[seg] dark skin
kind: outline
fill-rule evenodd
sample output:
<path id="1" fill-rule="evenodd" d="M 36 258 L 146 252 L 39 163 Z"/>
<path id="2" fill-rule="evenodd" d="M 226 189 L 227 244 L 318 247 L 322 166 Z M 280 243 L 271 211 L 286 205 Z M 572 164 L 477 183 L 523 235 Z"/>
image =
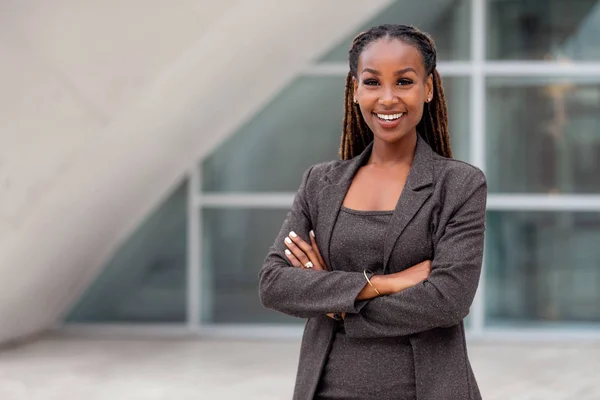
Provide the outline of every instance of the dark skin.
<path id="1" fill-rule="evenodd" d="M 427 75 L 421 55 L 417 48 L 396 39 L 381 39 L 366 47 L 360 56 L 357 70 L 358 78 L 354 78 L 354 97 L 360 108 L 362 115 L 374 136 L 372 153 L 366 165 L 360 168 L 354 177 L 343 203 L 345 207 L 358 210 L 394 210 L 406 182 L 414 157 L 417 139 L 416 127 L 422 116 L 424 104 L 433 98 L 433 80 L 431 75 Z M 372 286 L 365 282 L 365 286 L 359 294 L 356 300 L 366 300 L 382 295 L 394 294 L 413 286 L 428 278 L 431 268 L 431 261 L 427 260 L 400 272 L 386 275 L 376 275 L 371 278 Z M 304 268 L 307 262 L 312 262 L 313 266 L 310 270 L 323 271 L 327 270 L 311 230 L 310 243 L 306 242 L 293 232 L 285 239 L 287 257 L 295 268 Z"/>

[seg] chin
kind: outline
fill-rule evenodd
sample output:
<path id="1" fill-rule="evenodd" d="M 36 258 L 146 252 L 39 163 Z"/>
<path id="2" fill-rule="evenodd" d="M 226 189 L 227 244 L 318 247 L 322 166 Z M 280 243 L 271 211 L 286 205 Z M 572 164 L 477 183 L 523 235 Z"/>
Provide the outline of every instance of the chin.
<path id="1" fill-rule="evenodd" d="M 390 144 L 394 144 L 403 140 L 411 136 L 411 132 L 398 131 L 382 132 L 374 131 L 374 137 L 383 142 Z"/>

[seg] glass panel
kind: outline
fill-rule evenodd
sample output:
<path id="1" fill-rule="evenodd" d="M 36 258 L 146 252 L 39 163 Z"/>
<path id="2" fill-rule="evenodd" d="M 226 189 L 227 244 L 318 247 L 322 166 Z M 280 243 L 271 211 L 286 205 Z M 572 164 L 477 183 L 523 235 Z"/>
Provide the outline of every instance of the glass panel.
<path id="1" fill-rule="evenodd" d="M 75 306 L 67 320 L 73 322 L 185 322 L 186 318 L 187 222 L 187 181 L 178 186 L 173 194 L 146 219 L 118 250 L 103 269 L 100 275 Z"/>
<path id="2" fill-rule="evenodd" d="M 467 60 L 470 56 L 470 0 L 421 0 L 417 2 L 396 1 L 372 19 L 358 28 L 341 43 L 332 50 L 322 57 L 320 61 L 329 62 L 348 62 L 348 51 L 355 35 L 372 27 L 383 24 L 404 24 L 416 26 L 420 29 L 429 33 L 435 41 L 438 53 L 438 60 Z"/>
<path id="3" fill-rule="evenodd" d="M 567 322 L 578 323 L 600 323 L 600 264 L 600 212 L 575 213 L 571 212 L 489 212 L 486 254 L 486 285 L 485 296 L 487 323 L 494 326 L 501 325 L 536 326 Z"/>
<path id="4" fill-rule="evenodd" d="M 470 134 L 470 78 L 456 77 L 442 77 L 448 112 L 450 135 L 453 158 L 469 162 Z"/>
<path id="5" fill-rule="evenodd" d="M 215 209 L 205 208 L 203 212 L 203 236 L 202 251 L 203 255 L 202 300 L 201 320 L 205 323 L 290 323 L 303 324 L 304 320 L 292 317 L 264 308 L 260 303 L 258 292 L 258 275 L 270 247 L 273 243 L 286 217 L 288 210 L 250 209 Z"/>
<path id="6" fill-rule="evenodd" d="M 594 0 L 487 0 L 488 18 L 487 47 L 488 59 L 516 60 L 520 59 L 541 60 L 569 59 L 574 60 L 600 60 L 600 1 Z"/>
<path id="7" fill-rule="evenodd" d="M 237 192 L 296 191 L 304 171 L 312 164 L 338 158 L 343 112 L 344 77 L 301 77 L 281 93 L 265 108 L 205 160 L 202 167 L 204 191 Z M 469 78 L 444 77 L 444 86 L 449 106 L 452 138 L 456 158 L 467 160 L 468 152 Z"/>
<path id="8" fill-rule="evenodd" d="M 487 175 L 491 192 L 546 193 L 600 193 L 600 95 L 600 78 L 581 78 L 507 77 L 489 79 L 487 86 Z"/>
<path id="9" fill-rule="evenodd" d="M 343 114 L 343 100 L 345 84 L 345 77 L 301 77 L 284 90 L 265 108 L 205 160 L 202 167 L 203 177 L 203 186 L 205 191 L 245 192 L 254 191 L 297 191 L 303 172 L 312 164 L 338 158 Z"/>

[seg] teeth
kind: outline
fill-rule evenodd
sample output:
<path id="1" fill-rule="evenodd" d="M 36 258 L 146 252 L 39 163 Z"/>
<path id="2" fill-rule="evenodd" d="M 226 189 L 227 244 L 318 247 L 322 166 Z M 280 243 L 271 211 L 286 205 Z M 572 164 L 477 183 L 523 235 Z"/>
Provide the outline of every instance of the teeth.
<path id="1" fill-rule="evenodd" d="M 376 114 L 378 118 L 389 121 L 397 119 L 401 117 L 402 117 L 403 113 L 401 113 L 397 114 L 388 115 L 382 114 Z"/>

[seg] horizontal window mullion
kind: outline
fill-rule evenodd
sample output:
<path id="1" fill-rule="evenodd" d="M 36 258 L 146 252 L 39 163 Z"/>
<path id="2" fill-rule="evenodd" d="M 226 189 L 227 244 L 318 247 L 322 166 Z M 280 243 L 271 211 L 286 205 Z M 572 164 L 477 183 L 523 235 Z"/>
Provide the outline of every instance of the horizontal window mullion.
<path id="1" fill-rule="evenodd" d="M 303 75 L 312 76 L 345 76 L 348 72 L 349 68 L 347 63 L 339 62 L 330 62 L 328 63 L 321 63 L 312 65 L 302 72 Z M 441 75 L 448 76 L 469 76 L 473 71 L 474 67 L 473 63 L 467 62 L 439 62 L 437 68 Z"/>
<path id="2" fill-rule="evenodd" d="M 195 202 L 197 206 L 215 208 L 227 208 L 231 207 L 240 208 L 290 208 L 292 204 L 295 193 L 279 193 L 271 192 L 269 193 L 205 193 L 196 197 Z"/>
<path id="3" fill-rule="evenodd" d="M 500 61 L 468 62 L 448 62 L 438 62 L 438 69 L 441 75 L 448 76 L 468 76 L 472 74 L 477 70 L 481 70 L 487 76 L 563 76 L 567 77 L 572 76 L 596 76 L 600 77 L 600 62 L 543 62 L 527 61 L 509 62 Z M 303 75 L 312 76 L 345 76 L 348 72 L 348 63 L 336 62 L 334 63 L 321 63 L 312 65 L 302 72 Z"/>
<path id="4" fill-rule="evenodd" d="M 487 205 L 489 210 L 548 211 L 600 211 L 600 195 L 550 195 L 495 194 L 488 194 L 488 201 Z M 200 207 L 219 208 L 290 208 L 292 204 L 295 193 L 283 192 L 268 192 L 264 193 L 205 193 L 195 197 L 195 204 Z"/>
<path id="5" fill-rule="evenodd" d="M 528 195 L 506 194 L 489 194 L 487 206 L 488 210 L 504 210 L 508 211 L 512 210 L 525 211 L 600 211 L 600 195 Z"/>

